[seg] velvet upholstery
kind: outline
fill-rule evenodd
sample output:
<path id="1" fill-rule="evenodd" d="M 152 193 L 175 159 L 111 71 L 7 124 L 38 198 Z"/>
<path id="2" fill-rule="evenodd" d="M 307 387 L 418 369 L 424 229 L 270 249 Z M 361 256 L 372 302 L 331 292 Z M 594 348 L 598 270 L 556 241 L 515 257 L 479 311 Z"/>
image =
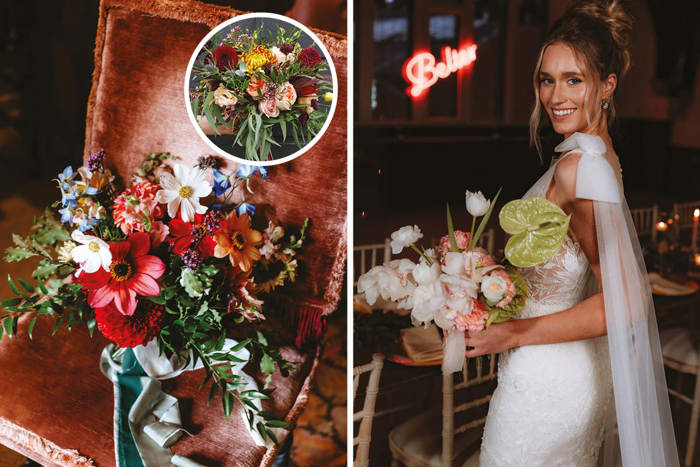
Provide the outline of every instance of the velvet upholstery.
<path id="1" fill-rule="evenodd" d="M 147 153 L 169 151 L 189 163 L 211 152 L 196 133 L 187 116 L 184 98 L 184 77 L 189 57 L 210 28 L 239 13 L 228 8 L 181 0 L 102 0 L 96 40 L 93 85 L 88 104 L 84 155 L 105 148 L 111 168 L 126 180 Z M 112 429 L 113 386 L 99 371 L 99 354 L 107 342 L 98 332 L 92 340 L 82 327 L 50 337 L 50 324 L 46 318 L 39 319 L 30 342 L 26 333 L 29 316 L 21 319 L 18 339 L 0 341 L 0 441 L 46 465 L 91 465 L 91 458 L 99 466 L 114 464 Z M 251 201 L 286 225 L 301 225 L 305 216 L 312 217 L 311 239 L 299 255 L 300 275 L 288 299 L 269 300 L 279 308 L 267 321 L 282 322 L 307 302 L 327 315 L 337 307 L 344 280 L 346 241 L 346 40 L 340 36 L 317 32 L 332 56 L 338 76 L 339 96 L 333 121 L 319 143 L 294 161 L 269 168 L 269 180 L 257 183 L 258 192 Z M 183 424 L 195 437 L 183 437 L 171 449 L 206 465 L 246 466 L 271 465 L 278 448 L 256 447 L 242 426 L 239 405 L 227 421 L 219 403 L 206 406 L 207 389 L 197 389 L 204 375 L 202 369 L 165 382 L 164 389 L 181 399 Z M 281 350 L 286 359 L 299 363 L 297 372 L 286 379 L 275 373 L 272 384 L 277 389 L 263 407 L 293 425 L 305 406 L 318 359 L 318 347 L 300 351 L 293 344 L 293 336 Z M 285 308 L 281 303 L 295 304 Z"/>

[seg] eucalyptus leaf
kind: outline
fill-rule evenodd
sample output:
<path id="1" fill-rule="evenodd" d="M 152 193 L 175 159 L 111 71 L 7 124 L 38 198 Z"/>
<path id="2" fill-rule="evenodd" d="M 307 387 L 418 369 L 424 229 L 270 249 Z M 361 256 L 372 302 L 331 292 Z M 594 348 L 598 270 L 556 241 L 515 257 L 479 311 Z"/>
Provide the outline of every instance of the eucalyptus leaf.
<path id="1" fill-rule="evenodd" d="M 499 222 L 504 231 L 512 235 L 505 246 L 505 257 L 516 267 L 530 267 L 548 260 L 560 249 L 569 227 L 570 217 L 554 203 L 542 197 L 532 197 L 526 199 L 514 200 L 506 204 L 499 213 Z"/>

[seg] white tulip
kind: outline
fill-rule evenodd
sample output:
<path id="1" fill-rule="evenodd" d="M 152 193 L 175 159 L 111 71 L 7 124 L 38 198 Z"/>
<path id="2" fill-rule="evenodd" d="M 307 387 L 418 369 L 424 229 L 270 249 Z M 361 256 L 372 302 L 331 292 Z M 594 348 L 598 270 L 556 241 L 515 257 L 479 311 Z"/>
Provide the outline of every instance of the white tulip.
<path id="1" fill-rule="evenodd" d="M 467 190 L 465 198 L 466 198 L 466 206 L 467 210 L 471 215 L 475 217 L 479 217 L 485 215 L 488 210 L 490 205 L 490 201 L 484 197 L 480 190 L 479 192 L 473 193 Z"/>
<path id="2" fill-rule="evenodd" d="M 391 234 L 391 245 L 393 254 L 398 254 L 405 248 L 414 243 L 424 236 L 417 225 L 412 226 L 405 226 L 396 231 Z"/>
<path id="3" fill-rule="evenodd" d="M 426 285 L 420 285 L 413 291 L 413 308 L 411 314 L 412 322 L 417 325 L 420 324 L 426 324 L 434 319 L 435 312 L 442 306 L 444 299 L 439 282 L 436 281 Z"/>

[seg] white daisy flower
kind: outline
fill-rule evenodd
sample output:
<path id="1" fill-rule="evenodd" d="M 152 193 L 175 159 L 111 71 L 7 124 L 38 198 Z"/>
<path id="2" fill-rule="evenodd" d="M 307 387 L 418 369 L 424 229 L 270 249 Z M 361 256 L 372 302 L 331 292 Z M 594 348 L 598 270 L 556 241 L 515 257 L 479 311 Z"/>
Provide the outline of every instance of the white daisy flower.
<path id="1" fill-rule="evenodd" d="M 156 193 L 156 200 L 160 203 L 167 204 L 169 217 L 175 218 L 179 209 L 183 222 L 191 222 L 194 218 L 195 213 L 203 214 L 207 211 L 207 207 L 199 204 L 199 198 L 207 196 L 211 193 L 212 187 L 205 178 L 205 173 L 195 167 L 191 168 L 178 164 L 173 167 L 174 176 L 168 173 L 161 174 L 160 179 L 161 190 Z"/>
<path id="2" fill-rule="evenodd" d="M 112 255 L 108 244 L 103 240 L 95 236 L 87 235 L 77 229 L 72 232 L 71 237 L 73 240 L 80 244 L 70 250 L 70 255 L 73 260 L 82 266 L 76 272 L 76 278 L 83 271 L 90 273 L 96 273 L 101 266 L 105 271 L 109 272 L 112 261 Z"/>

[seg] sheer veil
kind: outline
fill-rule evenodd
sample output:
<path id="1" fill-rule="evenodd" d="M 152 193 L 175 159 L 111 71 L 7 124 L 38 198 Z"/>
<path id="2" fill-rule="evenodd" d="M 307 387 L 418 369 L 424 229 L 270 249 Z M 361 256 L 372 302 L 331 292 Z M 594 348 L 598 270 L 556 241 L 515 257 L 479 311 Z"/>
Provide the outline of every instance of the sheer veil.
<path id="1" fill-rule="evenodd" d="M 555 148 L 556 152 L 581 153 L 577 171 L 576 197 L 593 200 L 600 261 L 602 290 L 604 299 L 610 360 L 613 379 L 615 407 L 607 431 L 603 458 L 605 467 L 621 465 L 628 467 L 658 467 L 679 465 L 653 301 L 639 242 L 623 192 L 618 169 L 617 173 L 604 157 L 606 146 L 599 136 L 575 133 Z M 619 443 L 614 437 L 619 435 Z"/>

